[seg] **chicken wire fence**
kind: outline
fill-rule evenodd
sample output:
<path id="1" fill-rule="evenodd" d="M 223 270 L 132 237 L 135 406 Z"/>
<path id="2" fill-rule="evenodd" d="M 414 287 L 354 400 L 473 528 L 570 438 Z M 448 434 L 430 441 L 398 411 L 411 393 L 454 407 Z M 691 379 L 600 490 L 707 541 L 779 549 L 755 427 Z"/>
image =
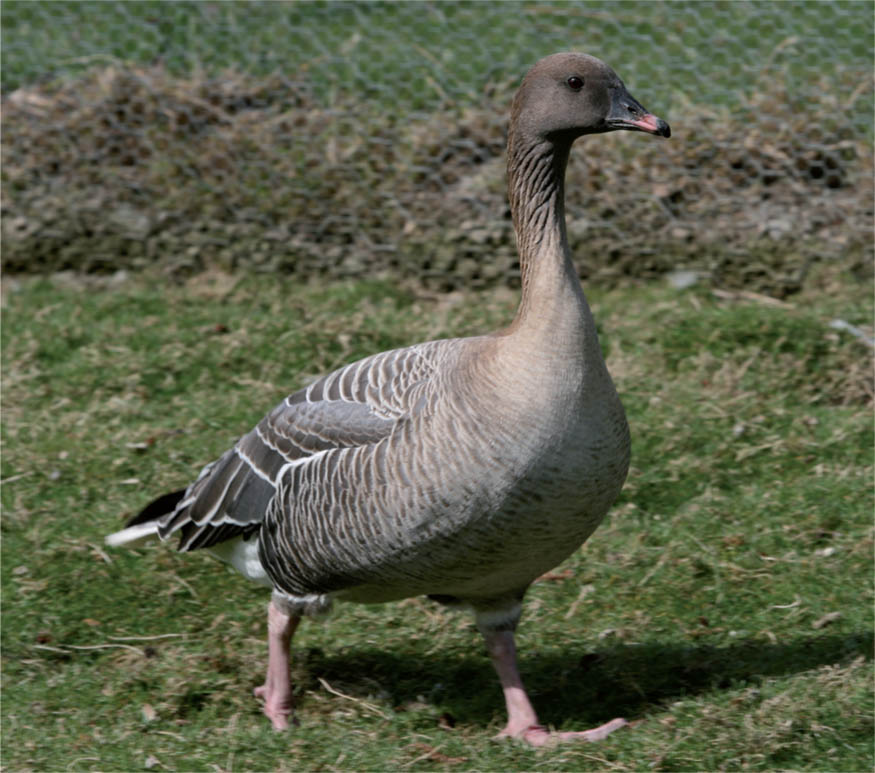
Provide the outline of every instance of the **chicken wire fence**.
<path id="1" fill-rule="evenodd" d="M 873 3 L 869 2 L 430 2 L 426 3 L 36 2 L 3 1 L 2 13 L 2 258 L 5 271 L 112 271 L 156 266 L 174 276 L 208 268 L 293 272 L 303 277 L 406 276 L 440 289 L 518 282 L 515 245 L 505 194 L 503 159 L 509 101 L 524 72 L 540 57 L 563 49 L 589 52 L 612 64 L 637 99 L 673 126 L 670 141 L 620 133 L 581 140 L 572 155 L 567 184 L 569 238 L 582 273 L 605 281 L 657 275 L 683 266 L 717 283 L 784 295 L 800 288 L 813 261 L 839 260 L 864 273 L 872 264 Z"/>

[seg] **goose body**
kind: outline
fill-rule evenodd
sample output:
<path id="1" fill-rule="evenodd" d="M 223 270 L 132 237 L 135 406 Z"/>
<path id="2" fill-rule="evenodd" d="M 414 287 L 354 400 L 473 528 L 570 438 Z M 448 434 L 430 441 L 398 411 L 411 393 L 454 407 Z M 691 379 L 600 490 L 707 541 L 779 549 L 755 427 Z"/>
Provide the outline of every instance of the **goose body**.
<path id="1" fill-rule="evenodd" d="M 106 541 L 117 546 L 151 536 L 178 537 L 180 550 L 205 549 L 274 591 L 268 617 L 270 654 L 267 682 L 257 692 L 276 728 L 286 727 L 291 710 L 287 646 L 301 614 L 323 611 L 334 599 L 370 603 L 421 595 L 472 607 L 504 688 L 509 717 L 505 733 L 539 745 L 549 737 L 528 703 L 516 667 L 513 638 L 523 596 L 533 580 L 565 559 L 592 534 L 621 490 L 628 469 L 630 440 L 625 415 L 601 354 L 595 324 L 570 257 L 564 225 L 564 172 L 571 144 L 578 135 L 627 128 L 668 136 L 668 127 L 632 99 L 617 76 L 599 60 L 580 54 L 557 54 L 538 63 L 526 77 L 513 103 L 508 153 L 509 191 L 520 253 L 523 299 L 511 326 L 490 335 L 434 341 L 377 354 L 341 368 L 288 397 L 185 490 L 159 498 Z M 593 731 L 559 734 L 595 740 L 624 723 L 619 719 Z"/>

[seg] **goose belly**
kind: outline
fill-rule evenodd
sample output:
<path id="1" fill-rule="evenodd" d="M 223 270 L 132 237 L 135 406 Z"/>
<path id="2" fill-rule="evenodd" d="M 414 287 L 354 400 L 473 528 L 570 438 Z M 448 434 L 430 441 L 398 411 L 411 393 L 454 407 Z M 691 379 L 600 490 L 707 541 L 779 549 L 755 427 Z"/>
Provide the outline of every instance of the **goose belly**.
<path id="1" fill-rule="evenodd" d="M 552 454 L 511 485 L 499 474 L 469 481 L 468 491 L 478 491 L 464 508 L 455 503 L 456 511 L 435 509 L 422 519 L 406 556 L 405 549 L 394 554 L 372 579 L 342 590 L 337 597 L 364 602 L 386 601 L 417 595 L 444 595 L 470 600 L 500 596 L 523 590 L 537 577 L 560 563 L 578 549 L 598 527 L 622 488 L 628 467 L 628 435 L 621 432 L 617 443 L 574 450 L 577 463 L 569 463 L 569 452 Z"/>
<path id="2" fill-rule="evenodd" d="M 368 603 L 390 601 L 417 595 L 449 596 L 467 601 L 505 596 L 523 590 L 537 577 L 559 564 L 580 547 L 598 526 L 605 514 L 554 511 L 554 519 L 545 519 L 540 511 L 531 512 L 521 509 L 496 514 L 480 527 L 463 529 L 446 538 L 436 537 L 429 541 L 427 549 L 410 561 L 400 558 L 394 562 L 389 572 L 382 571 L 373 579 L 336 592 L 339 599 Z"/>
<path id="3" fill-rule="evenodd" d="M 417 595 L 445 595 L 471 600 L 521 591 L 540 574 L 560 563 L 579 547 L 598 526 L 623 485 L 629 461 L 629 435 L 622 409 L 616 400 L 617 411 L 600 413 L 596 419 L 552 431 L 542 423 L 509 422 L 491 427 L 489 441 L 457 431 L 446 421 L 438 434 L 418 426 L 405 438 L 397 435 L 370 448 L 338 450 L 326 467 L 301 465 L 289 469 L 260 533 L 259 557 L 276 588 L 291 596 L 323 594 L 365 603 L 389 601 Z M 365 486 L 349 486 L 352 480 L 370 482 Z M 427 449 L 416 444 L 429 437 Z"/>

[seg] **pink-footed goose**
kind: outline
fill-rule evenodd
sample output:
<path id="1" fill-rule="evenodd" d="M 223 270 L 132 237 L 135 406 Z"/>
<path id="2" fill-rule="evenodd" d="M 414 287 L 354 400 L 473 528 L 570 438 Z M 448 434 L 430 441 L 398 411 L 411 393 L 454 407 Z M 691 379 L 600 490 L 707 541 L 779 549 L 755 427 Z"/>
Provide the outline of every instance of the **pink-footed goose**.
<path id="1" fill-rule="evenodd" d="M 517 670 L 514 635 L 523 596 L 532 581 L 573 553 L 594 531 L 621 490 L 628 470 L 630 442 L 625 414 L 601 354 L 595 325 L 570 256 L 564 222 L 564 175 L 572 142 L 581 135 L 628 129 L 669 137 L 669 126 L 635 101 L 612 69 L 592 56 L 565 52 L 542 59 L 526 75 L 513 101 L 508 146 L 509 195 L 520 258 L 523 297 L 512 325 L 491 335 L 429 342 L 371 356 L 332 373 L 286 398 L 220 459 L 206 466 L 191 486 L 155 500 L 106 542 L 121 546 L 155 534 L 164 540 L 179 535 L 179 551 L 205 549 L 274 591 L 268 610 L 268 666 L 265 684 L 255 690 L 275 728 L 287 727 L 292 711 L 288 645 L 302 615 L 326 610 L 333 601 L 384 602 L 419 595 L 472 608 L 504 691 L 509 722 L 501 733 L 540 746 L 551 738 L 597 740 L 626 723 L 620 718 L 589 731 L 552 733 L 539 724 Z"/>

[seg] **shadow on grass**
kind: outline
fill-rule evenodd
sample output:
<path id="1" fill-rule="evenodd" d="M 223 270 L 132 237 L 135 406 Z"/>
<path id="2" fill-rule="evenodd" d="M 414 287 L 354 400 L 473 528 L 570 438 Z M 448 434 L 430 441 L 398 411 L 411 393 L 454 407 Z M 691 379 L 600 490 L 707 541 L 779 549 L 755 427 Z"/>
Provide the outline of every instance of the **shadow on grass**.
<path id="1" fill-rule="evenodd" d="M 520 668 L 542 722 L 558 726 L 566 723 L 590 727 L 616 715 L 636 720 L 667 702 L 713 690 L 757 686 L 765 678 L 793 674 L 831 664 L 846 663 L 861 655 L 871 660 L 873 653 L 872 632 L 802 636 L 785 643 L 771 644 L 750 638 L 727 646 L 700 644 L 684 645 L 655 642 L 638 645 L 617 645 L 597 652 L 575 653 L 569 648 L 521 654 Z M 352 693 L 373 694 L 376 682 L 398 707 L 424 696 L 430 703 L 450 713 L 460 723 L 486 724 L 503 721 L 503 703 L 496 678 L 485 654 L 433 655 L 419 657 L 391 651 L 352 652 L 337 656 L 314 649 L 293 655 L 298 662 L 297 677 L 306 673 L 307 689 L 319 689 L 319 677 Z"/>

